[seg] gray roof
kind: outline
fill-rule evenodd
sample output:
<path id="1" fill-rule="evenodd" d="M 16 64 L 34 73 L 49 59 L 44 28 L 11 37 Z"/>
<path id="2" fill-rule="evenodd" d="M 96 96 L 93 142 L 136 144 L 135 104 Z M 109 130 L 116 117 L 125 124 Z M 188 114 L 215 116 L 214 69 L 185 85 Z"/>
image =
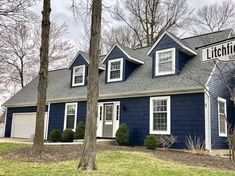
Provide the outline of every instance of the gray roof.
<path id="1" fill-rule="evenodd" d="M 131 50 L 132 53 L 143 61 L 144 61 L 144 64 L 135 69 L 131 74 L 126 81 L 113 83 L 105 84 L 105 71 L 101 72 L 99 78 L 99 85 L 100 97 L 119 97 L 116 95 L 129 95 L 132 93 L 136 93 L 132 96 L 142 93 L 157 92 L 166 92 L 172 90 L 183 90 L 196 88 L 200 88 L 202 89 L 201 85 L 205 85 L 207 81 L 211 71 L 215 65 L 211 62 L 201 62 L 201 49 L 197 50 L 198 55 L 191 58 L 183 68 L 179 75 L 171 75 L 159 77 L 152 79 L 152 60 L 147 54 L 151 47 L 147 47 L 134 50 Z M 58 101 L 82 100 L 86 98 L 86 86 L 80 87 L 70 88 L 70 79 L 71 73 L 67 68 L 49 72 L 48 79 L 47 102 Z M 8 100 L 4 105 L 7 106 L 21 106 L 32 104 L 36 105 L 37 95 L 37 91 L 38 79 L 36 78 L 33 80 L 21 90 Z M 206 35 L 201 36 L 182 39 L 189 47 L 194 48 L 205 44 L 204 39 Z M 207 34 L 213 39 L 213 43 L 216 39 L 216 41 L 222 40 L 229 36 L 227 31 L 223 31 L 212 34 Z"/>

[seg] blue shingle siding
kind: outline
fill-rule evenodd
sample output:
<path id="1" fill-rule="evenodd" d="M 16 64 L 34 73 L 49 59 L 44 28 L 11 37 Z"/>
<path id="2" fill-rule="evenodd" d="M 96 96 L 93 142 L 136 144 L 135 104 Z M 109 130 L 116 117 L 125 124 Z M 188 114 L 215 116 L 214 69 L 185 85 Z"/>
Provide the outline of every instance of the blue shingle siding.
<path id="1" fill-rule="evenodd" d="M 73 63 L 70 67 L 69 69 L 71 70 L 71 76 L 70 81 L 71 79 L 70 86 L 72 88 L 73 71 L 73 68 L 76 66 L 85 65 L 85 85 L 87 85 L 87 78 L 86 80 L 88 73 L 88 64 L 86 60 L 85 60 L 81 54 L 80 53 L 76 59 L 75 59 Z"/>
<path id="2" fill-rule="evenodd" d="M 177 137 L 177 143 L 172 146 L 175 148 L 186 148 L 185 141 L 187 136 L 191 135 L 192 137 L 196 136 L 197 137 L 202 137 L 202 139 L 204 139 L 205 133 L 205 121 L 204 100 L 204 93 L 197 93 L 193 94 L 175 95 L 171 96 L 171 134 Z"/>
<path id="3" fill-rule="evenodd" d="M 58 103 L 54 104 L 50 104 L 49 122 L 48 129 L 48 135 L 50 134 L 52 130 L 56 129 L 61 131 L 62 133 L 64 126 L 64 119 L 65 107 L 65 103 Z"/>
<path id="4" fill-rule="evenodd" d="M 65 108 L 65 104 L 67 103 L 54 103 L 56 104 L 51 104 L 50 107 L 49 121 L 48 134 L 48 136 L 53 129 L 57 129 L 61 131 L 62 132 L 64 128 L 64 122 Z M 78 103 L 77 116 L 77 123 L 81 122 L 81 121 L 85 123 L 86 117 L 86 102 L 76 102 Z"/>
<path id="5" fill-rule="evenodd" d="M 106 65 L 105 74 L 105 82 L 108 83 L 107 81 L 108 79 L 107 74 L 108 76 L 108 61 L 111 60 L 117 59 L 119 58 L 123 58 L 123 76 L 122 81 L 123 81 L 127 80 L 129 75 L 134 71 L 134 69 L 138 67 L 139 65 L 133 63 L 127 60 L 130 59 L 116 46 L 115 46 L 104 63 Z"/>
<path id="6" fill-rule="evenodd" d="M 175 68 L 176 70 L 176 74 L 179 74 L 183 67 L 190 58 L 191 57 L 181 52 L 180 50 L 182 47 L 167 35 L 165 35 L 162 38 L 156 46 L 152 51 L 149 56 L 152 57 L 152 76 L 154 79 L 155 75 L 155 71 L 156 55 L 156 51 L 164 50 L 165 49 L 176 48 L 175 58 L 176 60 Z"/>
<path id="7" fill-rule="evenodd" d="M 26 113 L 35 112 L 37 111 L 37 107 L 35 106 L 31 106 L 33 107 L 20 107 L 8 108 L 7 111 L 6 127 L 5 132 L 5 137 L 10 137 L 11 135 L 11 131 L 12 121 L 13 113 Z M 47 108 L 48 108 L 46 105 L 46 111 L 47 113 Z"/>
<path id="8" fill-rule="evenodd" d="M 230 99 L 230 95 L 229 91 L 223 81 L 223 79 L 218 77 L 219 74 L 217 69 L 215 69 L 215 74 L 212 75 L 210 80 L 208 84 L 210 95 L 210 106 L 211 112 L 210 110 L 211 120 L 211 144 L 213 149 L 217 149 L 228 148 L 227 138 L 225 137 L 221 137 L 219 136 L 218 119 L 218 103 L 217 98 L 220 97 L 226 99 L 227 105 L 227 115 L 228 123 L 230 124 L 234 124 L 235 117 L 234 119 L 235 110 L 233 104 Z M 224 74 L 224 76 L 228 79 L 232 78 L 231 77 L 231 74 Z"/>
<path id="9" fill-rule="evenodd" d="M 171 95 L 171 134 L 177 137 L 177 143 L 172 147 L 177 148 L 186 148 L 185 139 L 187 135 L 196 136 L 200 136 L 204 137 L 205 126 L 204 119 L 204 93 L 194 93 L 196 94 Z M 129 131 L 129 145 L 143 145 L 145 137 L 149 134 L 149 113 L 150 97 L 139 97 L 137 98 L 127 98 L 108 100 L 101 100 L 98 102 L 103 102 L 120 101 L 120 123 L 126 123 L 128 127 Z M 53 129 L 57 129 L 63 132 L 65 107 L 65 103 L 51 103 L 50 106 L 48 136 Z M 26 107 L 24 108 L 9 108 L 7 116 L 8 116 L 7 121 L 6 136 L 10 138 L 11 119 L 12 113 L 17 112 L 35 112 L 37 107 Z M 77 121 L 78 122 L 82 121 L 85 122 L 86 116 L 86 101 L 81 101 L 83 102 L 78 102 Z"/>

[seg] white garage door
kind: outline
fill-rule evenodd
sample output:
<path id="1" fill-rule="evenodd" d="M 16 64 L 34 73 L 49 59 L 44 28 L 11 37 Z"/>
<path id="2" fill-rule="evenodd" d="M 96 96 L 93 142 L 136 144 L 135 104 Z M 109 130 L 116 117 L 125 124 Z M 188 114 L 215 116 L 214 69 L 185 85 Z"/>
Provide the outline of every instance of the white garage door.
<path id="1" fill-rule="evenodd" d="M 13 115 L 12 122 L 11 137 L 16 138 L 28 138 L 33 139 L 35 132 L 36 114 L 37 113 L 14 113 Z M 47 113 L 45 113 L 45 126 L 44 135 L 46 138 L 47 126 Z"/>

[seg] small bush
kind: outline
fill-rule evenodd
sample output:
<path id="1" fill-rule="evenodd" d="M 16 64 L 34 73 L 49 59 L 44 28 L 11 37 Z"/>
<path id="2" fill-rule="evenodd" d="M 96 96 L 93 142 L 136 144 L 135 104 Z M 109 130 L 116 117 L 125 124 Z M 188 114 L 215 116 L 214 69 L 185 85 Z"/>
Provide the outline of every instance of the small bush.
<path id="1" fill-rule="evenodd" d="M 177 137 L 172 135 L 166 136 L 168 135 L 161 135 L 159 138 L 159 140 L 161 147 L 165 148 L 163 149 L 169 149 L 175 142 L 176 144 L 177 138 Z"/>
<path id="2" fill-rule="evenodd" d="M 144 145 L 147 149 L 154 150 L 159 146 L 159 141 L 156 135 L 149 135 L 147 136 L 146 136 L 144 141 Z"/>
<path id="3" fill-rule="evenodd" d="M 74 134 L 74 138 L 77 139 L 84 139 L 85 131 L 85 124 L 83 122 L 79 122 L 77 125 L 76 130 Z"/>
<path id="4" fill-rule="evenodd" d="M 193 136 L 195 137 L 193 139 L 190 135 L 186 137 L 186 145 L 187 147 L 191 152 L 192 153 L 196 155 L 204 155 L 206 151 L 205 150 L 205 145 L 204 138 L 202 137 Z"/>
<path id="5" fill-rule="evenodd" d="M 62 138 L 62 134 L 59 130 L 55 129 L 53 130 L 52 131 L 49 135 L 49 141 L 54 142 L 61 142 Z"/>
<path id="6" fill-rule="evenodd" d="M 62 141 L 65 142 L 73 142 L 74 137 L 74 133 L 73 130 L 68 128 L 69 129 L 65 129 L 63 132 L 62 137 Z"/>
<path id="7" fill-rule="evenodd" d="M 119 128 L 116 133 L 116 142 L 120 145 L 127 145 L 129 140 L 129 135 L 128 128 L 126 124 L 121 124 Z"/>

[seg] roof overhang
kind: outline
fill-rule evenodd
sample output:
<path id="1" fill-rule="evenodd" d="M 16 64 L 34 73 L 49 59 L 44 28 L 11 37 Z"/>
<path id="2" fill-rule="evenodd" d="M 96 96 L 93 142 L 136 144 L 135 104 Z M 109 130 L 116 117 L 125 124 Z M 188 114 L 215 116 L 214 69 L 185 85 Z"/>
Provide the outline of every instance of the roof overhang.
<path id="1" fill-rule="evenodd" d="M 84 55 L 81 51 L 78 51 L 78 52 L 74 58 L 70 63 L 68 67 L 68 69 L 70 69 L 72 65 L 78 56 L 80 55 L 84 58 L 88 65 L 89 65 L 89 61 Z M 105 68 L 101 67 L 100 65 L 99 68 L 101 70 L 105 70 Z"/>
<path id="2" fill-rule="evenodd" d="M 148 53 L 149 56 L 153 50 L 164 36 L 167 35 L 172 39 L 178 44 L 183 48 L 181 50 L 185 53 L 189 55 L 195 56 L 198 55 L 197 52 L 187 46 L 178 39 L 173 35 L 167 31 L 164 31 L 160 36 L 153 46 L 151 48 Z"/>
<path id="3" fill-rule="evenodd" d="M 144 64 L 144 62 L 132 57 L 126 52 L 121 48 L 119 44 L 115 44 L 110 50 L 109 52 L 104 58 L 101 63 L 103 64 L 107 59 L 108 57 L 116 46 L 117 47 L 131 60 L 131 61 L 138 64 Z"/>
<path id="4" fill-rule="evenodd" d="M 109 99 L 124 98 L 144 97 L 149 96 L 155 96 L 168 95 L 183 94 L 196 93 L 200 93 L 204 92 L 204 88 L 200 86 L 198 87 L 180 88 L 167 89 L 159 90 L 151 90 L 141 91 L 137 91 L 122 93 L 108 94 L 104 94 L 99 96 L 99 100 Z M 48 99 L 46 104 L 53 103 L 71 102 L 74 101 L 86 101 L 86 96 L 82 96 L 78 97 L 70 97 L 64 98 Z M 8 104 L 4 104 L 4 106 L 9 107 L 19 107 L 36 106 L 36 102 L 30 102 L 28 103 L 24 103 Z"/>

